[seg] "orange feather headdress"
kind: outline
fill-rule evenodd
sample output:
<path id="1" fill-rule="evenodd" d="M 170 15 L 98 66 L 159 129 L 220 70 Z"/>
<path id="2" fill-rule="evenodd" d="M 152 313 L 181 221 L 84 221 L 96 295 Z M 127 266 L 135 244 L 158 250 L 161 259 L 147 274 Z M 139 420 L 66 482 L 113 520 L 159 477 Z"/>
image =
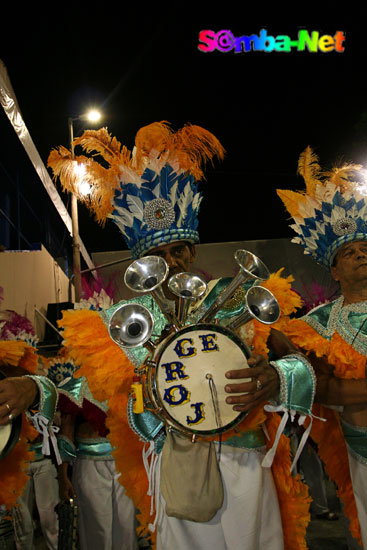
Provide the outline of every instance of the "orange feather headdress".
<path id="1" fill-rule="evenodd" d="M 75 158 L 72 152 L 62 147 L 52 151 L 47 162 L 52 169 L 55 177 L 59 177 L 63 188 L 73 192 L 77 197 L 94 211 L 99 222 L 104 223 L 107 217 L 111 217 L 118 226 L 132 252 L 133 257 L 140 257 L 150 249 L 161 244 L 183 240 L 195 243 L 199 240 L 197 231 L 199 206 L 202 198 L 196 187 L 196 182 L 204 176 L 203 167 L 217 155 L 221 160 L 224 156 L 224 149 L 216 137 L 209 131 L 199 126 L 187 124 L 175 133 L 166 121 L 151 124 L 140 129 L 136 135 L 134 150 L 131 152 L 123 146 L 103 128 L 97 131 L 87 130 L 81 137 L 74 140 L 74 146 L 80 145 L 86 154 Z M 81 176 L 85 183 L 89 184 L 89 193 L 84 195 L 79 184 Z"/>
<path id="2" fill-rule="evenodd" d="M 339 247 L 348 242 L 367 239 L 367 205 L 365 185 L 363 178 L 362 165 L 346 164 L 341 167 L 334 167 L 330 172 L 323 172 L 318 162 L 318 157 L 308 146 L 300 157 L 298 165 L 298 172 L 304 179 L 306 186 L 305 191 L 297 192 L 290 190 L 277 190 L 278 195 L 293 218 L 294 224 L 290 226 L 298 235 L 291 241 L 303 245 L 306 254 L 312 255 L 317 262 L 329 267 Z M 349 179 L 357 175 L 357 181 Z"/>

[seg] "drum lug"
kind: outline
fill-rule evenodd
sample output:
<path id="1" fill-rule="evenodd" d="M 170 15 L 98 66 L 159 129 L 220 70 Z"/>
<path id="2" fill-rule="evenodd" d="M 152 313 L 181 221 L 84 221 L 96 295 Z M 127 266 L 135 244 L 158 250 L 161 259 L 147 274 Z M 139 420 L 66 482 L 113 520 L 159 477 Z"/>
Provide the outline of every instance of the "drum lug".
<path id="1" fill-rule="evenodd" d="M 157 407 L 152 404 L 152 406 L 148 409 L 147 405 L 146 408 L 147 409 L 154 414 L 158 415 L 163 412 L 164 412 L 162 407 Z"/>
<path id="2" fill-rule="evenodd" d="M 144 346 L 148 351 L 152 356 L 154 354 L 157 347 L 156 344 L 149 339 L 144 344 Z"/>
<path id="3" fill-rule="evenodd" d="M 157 364 L 156 362 L 152 360 L 149 360 L 145 362 L 146 367 L 151 368 L 156 368 Z"/>

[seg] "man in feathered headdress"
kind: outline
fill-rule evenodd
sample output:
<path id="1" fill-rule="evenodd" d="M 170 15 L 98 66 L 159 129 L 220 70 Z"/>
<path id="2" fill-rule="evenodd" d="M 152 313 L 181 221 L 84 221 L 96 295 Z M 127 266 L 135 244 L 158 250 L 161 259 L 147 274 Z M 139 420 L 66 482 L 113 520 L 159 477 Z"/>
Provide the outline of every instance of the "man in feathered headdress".
<path id="1" fill-rule="evenodd" d="M 367 548 L 367 391 L 366 380 L 367 330 L 367 205 L 365 175 L 360 165 L 347 165 L 322 173 L 316 154 L 308 147 L 301 156 L 299 162 L 299 172 L 306 182 L 306 191 L 277 190 L 294 221 L 292 228 L 298 235 L 292 240 L 304 247 L 305 253 L 310 255 L 319 263 L 329 269 L 333 278 L 340 283 L 341 295 L 337 300 L 317 307 L 303 318 L 290 321 L 285 332 L 294 343 L 308 353 L 317 375 L 317 401 L 322 404 L 339 407 L 339 423 L 336 412 L 318 405 L 316 415 L 328 419 L 328 423 L 315 422 L 310 434 L 319 445 L 319 452 L 331 477 L 337 482 L 346 514 L 350 517 L 352 533 L 359 538 L 357 515 L 349 478 L 350 471 L 364 548 Z M 279 355 L 289 352 L 289 342 L 274 333 L 271 340 L 275 352 Z"/>
<path id="2" fill-rule="evenodd" d="M 86 376 L 93 394 L 100 401 L 108 399 L 107 425 L 117 467 L 121 474 L 121 482 L 139 510 L 142 529 L 146 529 L 152 519 L 141 455 L 150 475 L 149 495 L 155 495 L 158 547 L 162 549 L 221 548 L 270 549 L 303 548 L 308 515 L 309 497 L 298 476 L 290 476 L 290 451 L 288 439 L 280 435 L 285 422 L 280 425 L 279 416 L 265 413 L 262 404 L 281 389 L 281 404 L 274 410 L 297 410 L 304 416 L 310 409 L 314 388 L 312 369 L 303 357 L 294 355 L 270 367 L 264 357 L 255 354 L 248 362 L 253 368 L 234 373 L 229 368 L 228 378 L 252 379 L 227 384 L 226 391 L 231 394 L 226 400 L 238 411 L 251 411 L 236 428 L 221 436 L 222 447 L 201 441 L 193 445 L 187 440 L 186 446 L 174 432 L 167 435 L 162 419 L 149 412 L 134 415 L 129 394 L 134 369 L 138 369 L 144 362 L 148 352 L 142 345 L 132 348 L 120 347 L 112 342 L 105 324 L 121 304 L 117 304 L 100 316 L 95 312 L 67 312 L 62 321 L 66 345 L 81 368 L 78 374 Z M 63 147 L 51 153 L 48 163 L 66 188 L 78 194 L 77 179 L 73 170 L 74 163 L 84 163 L 91 192 L 87 201 L 102 223 L 108 215 L 119 227 L 135 259 L 149 254 L 162 256 L 168 264 L 170 275 L 189 270 L 195 256 L 195 245 L 199 240 L 197 229 L 201 195 L 197 189 L 198 180 L 203 176 L 202 164 L 216 156 L 223 158 L 224 149 L 214 135 L 201 127 L 188 125 L 174 133 L 165 121 L 144 127 L 137 134 L 132 155 L 104 130 L 88 131 L 74 141 L 87 152 L 101 155 L 105 162 L 104 166 L 89 156 L 72 157 Z M 290 279 L 281 279 L 279 273 L 271 276 L 267 284 L 281 303 L 283 317 L 278 326 L 284 326 L 284 315 L 290 315 L 300 304 L 299 298 L 290 289 Z M 146 306 L 154 318 L 154 336 L 159 337 L 168 322 L 150 294 L 129 301 Z M 246 304 L 242 287 L 220 315 L 225 320 L 243 311 Z M 261 467 L 266 442 L 262 426 L 266 421 L 271 442 L 279 440 L 278 451 L 273 461 L 276 445 L 267 458 L 268 467 L 272 464 L 276 491 L 270 469 Z M 255 322 L 254 352 L 265 353 L 270 328 Z M 229 282 L 222 279 L 213 284 L 198 310 L 204 311 Z M 220 477 L 216 461 L 214 448 L 219 452 Z M 183 460 L 184 454 L 197 457 L 191 462 Z M 187 465 L 178 471 L 178 458 Z M 166 298 L 174 298 L 165 285 Z M 165 502 L 160 493 L 165 486 Z M 159 473 L 163 482 L 159 486 Z"/>

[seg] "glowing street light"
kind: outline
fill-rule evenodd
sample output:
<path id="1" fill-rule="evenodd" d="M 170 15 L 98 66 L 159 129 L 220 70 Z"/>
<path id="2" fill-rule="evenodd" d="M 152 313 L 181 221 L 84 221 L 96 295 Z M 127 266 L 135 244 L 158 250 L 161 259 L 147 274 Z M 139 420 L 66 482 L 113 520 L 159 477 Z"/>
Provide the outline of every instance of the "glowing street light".
<path id="1" fill-rule="evenodd" d="M 88 120 L 92 122 L 96 122 L 100 120 L 101 116 L 101 113 L 98 111 L 94 109 L 92 109 L 85 115 Z"/>
<path id="2" fill-rule="evenodd" d="M 82 291 L 81 276 L 81 266 L 80 253 L 79 236 L 77 196 L 73 193 L 71 195 L 71 208 L 72 230 L 73 256 L 73 273 L 74 277 L 75 299 L 76 303 L 80 301 Z M 69 138 L 70 147 L 72 158 L 75 158 L 74 148 L 73 144 L 74 138 L 74 133 L 73 122 L 77 120 L 88 120 L 91 122 L 97 122 L 102 117 L 98 110 L 93 109 L 85 114 L 68 118 Z M 81 194 L 89 194 L 90 190 L 89 183 L 81 181 L 79 189 L 80 189 Z M 85 167 L 82 165 L 77 165 L 79 170 L 84 170 L 85 174 Z"/>

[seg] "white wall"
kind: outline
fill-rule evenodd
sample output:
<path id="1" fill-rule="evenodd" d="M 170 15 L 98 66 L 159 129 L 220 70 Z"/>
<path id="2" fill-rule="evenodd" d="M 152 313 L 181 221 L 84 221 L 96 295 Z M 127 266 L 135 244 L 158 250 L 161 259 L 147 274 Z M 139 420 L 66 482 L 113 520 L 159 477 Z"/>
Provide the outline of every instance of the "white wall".
<path id="1" fill-rule="evenodd" d="M 8 251 L 0 253 L 0 285 L 3 289 L 3 295 L 4 299 L 0 305 L 1 309 L 11 309 L 22 315 L 26 316 L 34 325 L 38 337 L 41 341 L 44 336 L 45 322 L 35 311 L 35 306 L 46 316 L 48 303 L 68 302 L 69 290 L 69 282 L 67 277 L 46 249 L 42 247 L 41 251 Z M 72 298 L 75 290 L 72 288 Z"/>

